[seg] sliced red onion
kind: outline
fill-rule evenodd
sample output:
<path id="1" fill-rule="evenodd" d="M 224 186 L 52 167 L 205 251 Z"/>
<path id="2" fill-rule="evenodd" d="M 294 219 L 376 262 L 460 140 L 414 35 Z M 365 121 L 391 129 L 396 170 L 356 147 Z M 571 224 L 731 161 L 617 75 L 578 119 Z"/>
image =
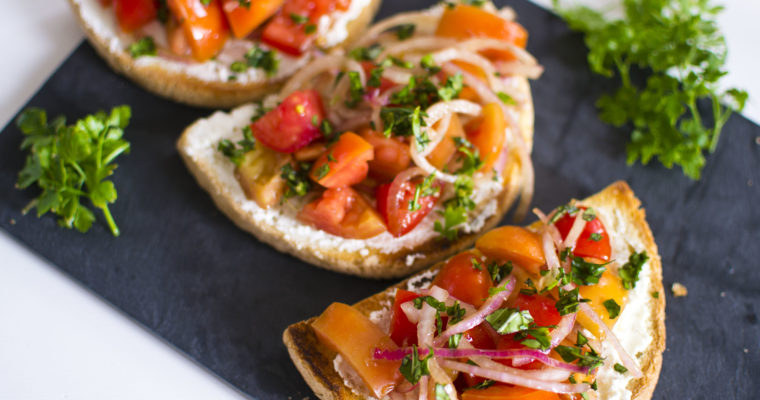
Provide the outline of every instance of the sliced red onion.
<path id="1" fill-rule="evenodd" d="M 372 25 L 353 46 L 354 48 L 368 45 L 377 37 L 384 32 L 396 26 L 406 24 L 415 24 L 417 27 L 416 32 L 423 32 L 427 30 L 434 29 L 437 24 L 440 17 L 436 15 L 423 11 L 416 11 L 397 14 L 393 16 L 380 21 Z M 422 29 L 424 28 L 431 28 L 429 29 Z"/>
<path id="2" fill-rule="evenodd" d="M 405 314 L 408 320 L 412 323 L 417 324 L 420 320 L 420 310 L 416 309 L 413 304 L 413 301 L 410 300 L 401 304 L 400 307 Z"/>
<path id="3" fill-rule="evenodd" d="M 623 364 L 626 367 L 633 377 L 639 378 L 644 375 L 637 364 L 629 354 L 628 354 L 612 331 L 587 303 L 581 303 L 578 307 L 580 311 L 585 314 L 605 332 L 606 336 L 605 340 L 610 342 L 615 349 Z"/>
<path id="4" fill-rule="evenodd" d="M 339 70 L 343 67 L 346 58 L 341 55 L 328 55 L 316 59 L 308 64 L 308 68 L 302 68 L 287 81 L 283 87 L 279 95 L 279 99 L 283 99 L 293 92 L 303 87 L 308 82 L 320 74 L 328 71 Z"/>
<path id="5" fill-rule="evenodd" d="M 546 391 L 557 393 L 579 393 L 584 392 L 590 389 L 590 385 L 585 383 L 571 384 L 555 382 L 526 378 L 502 371 L 497 371 L 460 362 L 449 360 L 440 360 L 439 362 L 442 367 L 466 373 L 500 382 Z"/>
<path id="6" fill-rule="evenodd" d="M 583 231 L 586 225 L 586 221 L 583 217 L 583 212 L 579 211 L 577 213 L 572 226 L 567 236 L 562 244 L 564 248 L 571 248 L 575 247 L 577 240 Z"/>
<path id="7" fill-rule="evenodd" d="M 561 267 L 559 259 L 557 255 L 557 250 L 555 242 L 552 237 L 549 231 L 546 226 L 542 228 L 542 245 L 544 253 L 550 273 L 550 277 L 556 277 L 559 273 Z"/>
<path id="8" fill-rule="evenodd" d="M 551 331 L 550 335 L 551 337 L 550 344 L 551 348 L 553 348 L 560 344 L 570 333 L 572 331 L 576 321 L 576 313 L 572 313 L 566 315 L 562 317 L 559 323 L 555 329 Z"/>
<path id="9" fill-rule="evenodd" d="M 428 347 L 433 345 L 433 340 L 435 332 L 435 320 L 436 310 L 428 304 L 423 302 L 420 314 L 420 320 L 417 325 L 417 331 L 418 345 L 421 347 Z"/>
<path id="10" fill-rule="evenodd" d="M 497 350 L 470 348 L 460 348 L 456 349 L 444 348 L 434 348 L 434 354 L 436 358 L 457 358 L 486 357 L 490 359 L 513 359 L 519 357 L 526 357 L 537 360 L 548 366 L 562 369 L 573 372 L 588 373 L 590 368 L 584 367 L 554 359 L 538 350 L 530 349 L 509 349 Z M 407 355 L 412 353 L 412 348 L 407 348 L 388 350 L 375 348 L 373 358 L 378 359 L 395 361 L 401 360 Z M 418 353 L 421 358 L 428 354 L 429 350 L 425 348 L 419 348 Z"/>
<path id="11" fill-rule="evenodd" d="M 499 308 L 503 302 L 508 298 L 515 286 L 515 281 L 514 277 L 510 275 L 499 283 L 496 287 L 504 289 L 490 297 L 482 307 L 478 311 L 455 324 L 451 325 L 435 339 L 435 343 L 436 347 L 440 347 L 447 341 L 449 337 L 455 334 L 462 333 L 482 323 L 485 318 Z"/>
<path id="12" fill-rule="evenodd" d="M 428 397 L 428 376 L 422 376 L 418 382 L 419 386 L 419 400 L 429 400 Z"/>

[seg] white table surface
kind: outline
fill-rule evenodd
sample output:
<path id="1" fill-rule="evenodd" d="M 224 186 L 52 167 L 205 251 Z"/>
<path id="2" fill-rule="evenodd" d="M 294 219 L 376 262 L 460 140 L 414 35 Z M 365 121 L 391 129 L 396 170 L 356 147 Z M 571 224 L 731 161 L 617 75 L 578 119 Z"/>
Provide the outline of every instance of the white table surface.
<path id="1" fill-rule="evenodd" d="M 61 272 L 55 267 L 17 242 L 4 231 L 0 231 L 0 399 L 174 399 L 237 399 L 245 396 L 208 371 Z M 0 37 L 4 38 L 3 59 L 0 66 L 0 126 L 6 124 L 39 88 L 47 78 L 79 43 L 84 38 L 64 0 L 16 0 L 6 1 L 0 16 Z M 760 2 L 749 0 L 725 0 L 726 9 L 720 21 L 729 44 L 728 76 L 725 85 L 743 87 L 750 92 L 750 101 L 744 115 L 760 122 L 760 79 L 757 71 L 760 65 L 756 42 L 760 29 Z M 547 6 L 552 0 L 536 0 L 540 4 Z"/>

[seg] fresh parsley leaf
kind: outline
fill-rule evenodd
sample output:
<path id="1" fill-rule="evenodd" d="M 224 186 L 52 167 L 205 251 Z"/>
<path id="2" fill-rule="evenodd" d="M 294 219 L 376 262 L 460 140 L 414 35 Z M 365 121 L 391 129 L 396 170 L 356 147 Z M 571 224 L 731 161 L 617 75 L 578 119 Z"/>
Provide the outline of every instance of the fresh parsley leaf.
<path id="1" fill-rule="evenodd" d="M 639 253 L 635 252 L 630 255 L 628 260 L 618 271 L 624 287 L 629 290 L 634 288 L 639 278 L 639 276 L 644 264 L 648 261 L 649 257 L 645 251 Z"/>
<path id="2" fill-rule="evenodd" d="M 566 214 L 571 215 L 575 214 L 579 209 L 575 205 L 571 204 L 564 204 L 566 205 L 559 206 L 555 212 L 549 220 L 549 223 L 552 224 L 556 222 L 560 219 Z"/>
<path id="3" fill-rule="evenodd" d="M 127 106 L 117 106 L 108 114 L 101 111 L 78 120 L 74 125 L 67 126 L 64 117 L 60 116 L 48 123 L 46 111 L 38 108 L 27 109 L 18 118 L 17 125 L 24 135 L 20 149 L 29 151 L 25 164 L 19 175 L 16 188 L 23 189 L 35 184 L 41 191 L 40 195 L 25 208 L 25 213 L 32 207 L 36 207 L 38 217 L 50 211 L 59 216 L 59 224 L 64 227 L 77 229 L 81 232 L 89 231 L 95 219 L 94 213 L 82 203 L 83 198 L 89 199 L 91 204 L 101 210 L 112 234 L 117 237 L 120 233 L 108 207 L 118 198 L 114 183 L 107 179 L 118 166 L 112 162 L 120 155 L 129 152 L 131 146 L 123 137 L 123 132 L 130 120 L 132 110 Z"/>
<path id="4" fill-rule="evenodd" d="M 576 346 L 582 347 L 588 343 L 588 338 L 585 336 L 579 331 L 578 330 L 577 335 Z"/>
<path id="5" fill-rule="evenodd" d="M 430 373 L 428 365 L 429 360 L 433 355 L 432 350 L 427 357 L 420 359 L 418 349 L 416 345 L 413 345 L 411 354 L 406 355 L 403 359 L 399 370 L 403 377 L 412 384 L 416 384 L 422 376 L 429 375 Z"/>
<path id="6" fill-rule="evenodd" d="M 581 348 L 569 346 L 560 345 L 553 348 L 562 358 L 566 362 L 573 362 L 577 360 L 579 366 L 588 367 L 592 370 L 602 365 L 604 360 L 605 359 L 601 357 L 592 349 L 584 353 Z"/>
<path id="7" fill-rule="evenodd" d="M 317 30 L 317 26 L 314 24 L 306 24 L 304 28 L 304 33 L 308 35 L 314 34 Z"/>
<path id="8" fill-rule="evenodd" d="M 244 56 L 245 62 L 249 67 L 262 69 L 266 72 L 267 76 L 273 76 L 277 72 L 279 65 L 279 60 L 274 50 L 266 50 L 257 45 L 248 50 Z"/>
<path id="9" fill-rule="evenodd" d="M 303 196 L 310 191 L 311 185 L 308 175 L 308 168 L 303 168 L 295 169 L 291 163 L 287 163 L 281 169 L 281 177 L 286 181 L 287 188 L 284 194 L 285 199 L 296 196 Z"/>
<path id="10" fill-rule="evenodd" d="M 593 242 L 598 242 L 603 238 L 602 234 L 595 232 L 590 235 L 590 240 L 595 241 Z"/>
<path id="11" fill-rule="evenodd" d="M 346 106 L 353 108 L 357 106 L 362 100 L 363 96 L 365 92 L 361 82 L 361 77 L 357 71 L 351 71 L 347 73 L 347 75 L 350 84 L 349 89 L 349 99 L 345 101 Z"/>
<path id="12" fill-rule="evenodd" d="M 589 222 L 593 221 L 596 217 L 596 212 L 592 207 L 588 207 L 583 211 L 582 215 L 582 219 L 585 221 Z"/>
<path id="13" fill-rule="evenodd" d="M 424 178 L 423 181 L 416 185 L 413 199 L 409 202 L 408 209 L 410 211 L 416 211 L 421 208 L 420 199 L 424 197 L 433 196 L 437 195 L 440 191 L 440 187 L 433 185 L 435 177 L 435 171 L 433 173 Z"/>
<path id="14" fill-rule="evenodd" d="M 732 112 L 742 110 L 747 98 L 747 93 L 737 89 L 721 90 L 720 80 L 726 73 L 724 67 L 727 51 L 724 37 L 718 28 L 717 17 L 723 7 L 715 7 L 710 0 L 686 0 L 680 1 L 658 0 L 623 0 L 624 15 L 622 19 L 608 20 L 601 14 L 587 7 L 560 8 L 558 0 L 554 0 L 555 9 L 567 21 L 571 28 L 584 33 L 586 45 L 589 49 L 587 59 L 592 72 L 609 77 L 618 76 L 621 86 L 614 93 L 603 95 L 597 102 L 600 119 L 615 126 L 626 126 L 630 132 L 630 141 L 627 146 L 627 160 L 629 164 L 639 160 L 646 165 L 655 157 L 667 168 L 679 165 L 684 173 L 692 179 L 699 179 L 705 160 L 705 152 L 714 152 L 722 129 Z M 705 115 L 696 104 L 709 101 L 712 115 Z M 632 77 L 644 70 L 648 76 L 644 81 Z"/>
<path id="15" fill-rule="evenodd" d="M 511 274 L 513 267 L 511 260 L 504 264 L 499 265 L 498 263 L 494 261 L 487 267 L 492 280 L 494 283 L 498 283 Z"/>
<path id="16" fill-rule="evenodd" d="M 485 389 L 491 386 L 495 383 L 497 383 L 493 380 L 488 379 L 486 380 L 485 380 L 470 388 L 473 389 Z"/>
<path id="17" fill-rule="evenodd" d="M 315 173 L 316 180 L 320 180 L 324 178 L 330 171 L 330 167 L 329 162 L 326 162 L 326 163 L 320 166 Z"/>
<path id="18" fill-rule="evenodd" d="M 145 56 L 157 56 L 157 48 L 154 39 L 150 36 L 146 36 L 129 45 L 128 50 L 132 58 L 137 58 Z"/>
<path id="19" fill-rule="evenodd" d="M 521 344 L 532 349 L 549 350 L 551 343 L 551 336 L 549 332 L 549 327 L 541 327 L 534 324 L 531 328 L 515 335 L 515 339 L 520 341 Z"/>
<path id="20" fill-rule="evenodd" d="M 515 105 L 516 101 L 511 96 L 504 92 L 497 92 L 498 97 L 502 102 L 503 103 L 507 105 Z"/>
<path id="21" fill-rule="evenodd" d="M 459 333 L 453 335 L 449 337 L 448 342 L 448 348 L 458 348 L 460 342 L 463 335 L 463 333 Z"/>
<path id="22" fill-rule="evenodd" d="M 394 27 L 390 30 L 395 31 L 396 35 L 399 40 L 404 40 L 414 35 L 414 33 L 417 25 L 409 23 L 410 24 L 401 24 Z"/>
<path id="23" fill-rule="evenodd" d="M 577 310 L 578 305 L 583 302 L 587 302 L 590 300 L 579 298 L 579 290 L 577 287 L 572 290 L 566 291 L 559 287 L 559 300 L 555 303 L 555 307 L 562 316 L 578 311 Z"/>
<path id="24" fill-rule="evenodd" d="M 459 175 L 454 183 L 454 195 L 443 203 L 444 209 L 440 214 L 444 217 L 442 222 L 439 220 L 434 223 L 434 230 L 448 240 L 453 241 L 458 237 L 458 229 L 460 225 L 467 221 L 468 216 L 468 212 L 474 209 L 475 203 L 471 198 L 474 187 L 474 183 L 472 177 L 464 175 Z"/>
<path id="25" fill-rule="evenodd" d="M 617 318 L 620 313 L 621 309 L 620 307 L 614 299 L 608 299 L 603 302 L 604 307 L 605 307 L 609 314 L 609 319 L 613 319 Z"/>
<path id="26" fill-rule="evenodd" d="M 457 161 L 460 161 L 460 165 L 456 172 L 457 174 L 471 176 L 482 167 L 483 163 L 480 158 L 479 149 L 470 142 L 470 141 L 463 137 L 453 137 L 454 141 L 458 151 L 458 157 Z"/>
<path id="27" fill-rule="evenodd" d="M 514 308 L 503 308 L 495 311 L 484 318 L 498 333 L 503 335 L 523 331 L 529 329 L 534 320 L 529 311 L 527 310 L 521 311 Z"/>
<path id="28" fill-rule="evenodd" d="M 420 65 L 428 74 L 432 75 L 436 74 L 440 72 L 441 68 L 435 64 L 433 58 L 431 54 L 426 54 L 421 58 Z"/>
<path id="29" fill-rule="evenodd" d="M 599 264 L 588 262 L 582 257 L 572 256 L 571 254 L 571 273 L 570 275 L 571 281 L 579 285 L 593 285 L 598 283 L 606 268 L 605 266 L 610 263 Z"/>
<path id="30" fill-rule="evenodd" d="M 438 95 L 442 101 L 449 101 L 458 97 L 463 87 L 463 78 L 462 74 L 458 73 L 453 76 L 449 76 L 444 83 L 438 90 Z"/>
<path id="31" fill-rule="evenodd" d="M 626 367 L 618 363 L 615 363 L 613 367 L 615 371 L 620 373 L 623 374 L 627 372 L 628 370 Z"/>
<path id="32" fill-rule="evenodd" d="M 237 145 L 228 139 L 222 139 L 218 144 L 216 149 L 233 162 L 237 166 L 239 166 L 243 160 L 246 153 L 255 149 L 255 143 L 250 126 L 245 126 L 242 129 L 243 137 L 244 138 L 237 142 Z"/>
<path id="33" fill-rule="evenodd" d="M 373 61 L 383 51 L 383 47 L 377 44 L 374 44 L 368 47 L 360 47 L 353 49 L 349 52 L 349 57 L 353 58 L 358 61 Z"/>
<path id="34" fill-rule="evenodd" d="M 310 18 L 306 15 L 302 15 L 293 13 L 290 13 L 290 18 L 292 22 L 298 25 L 304 24 L 308 22 Z"/>

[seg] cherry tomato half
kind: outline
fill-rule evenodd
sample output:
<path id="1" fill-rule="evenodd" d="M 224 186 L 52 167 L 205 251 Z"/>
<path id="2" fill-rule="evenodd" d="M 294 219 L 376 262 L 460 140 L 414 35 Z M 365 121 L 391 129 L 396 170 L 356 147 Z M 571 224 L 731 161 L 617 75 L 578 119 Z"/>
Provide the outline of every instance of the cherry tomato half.
<path id="1" fill-rule="evenodd" d="M 131 32 L 137 30 L 157 17 L 157 13 L 158 9 L 154 0 L 114 0 L 114 9 L 120 29 L 125 32 Z"/>
<path id="2" fill-rule="evenodd" d="M 417 325 L 409 321 L 401 307 L 403 303 L 417 299 L 420 295 L 410 291 L 397 289 L 395 299 L 392 310 L 391 323 L 391 331 L 390 336 L 397 345 L 402 346 L 409 346 L 417 344 Z"/>
<path id="3" fill-rule="evenodd" d="M 333 188 L 352 185 L 360 182 L 366 178 L 369 168 L 367 162 L 373 159 L 374 154 L 372 145 L 357 135 L 351 132 L 345 132 L 340 137 L 338 141 L 327 149 L 314 164 L 310 172 L 310 177 L 324 187 Z"/>
<path id="4" fill-rule="evenodd" d="M 478 308 L 483 305 L 485 301 L 489 296 L 489 291 L 493 286 L 492 280 L 485 264 L 485 258 L 472 251 L 467 251 L 458 254 L 449 259 L 441 269 L 433 281 L 433 284 L 445 289 L 454 297 L 462 301 L 470 304 Z M 477 262 L 473 264 L 473 259 Z"/>
<path id="5" fill-rule="evenodd" d="M 573 254 L 579 257 L 590 257 L 605 261 L 609 261 L 611 256 L 611 249 L 609 236 L 601 220 L 597 216 L 592 220 L 587 222 L 584 229 L 578 238 L 575 246 L 573 250 Z M 577 214 L 566 214 L 554 223 L 559 231 L 564 240 L 571 229 Z M 586 210 L 586 207 L 578 207 L 582 210 Z"/>
<path id="6" fill-rule="evenodd" d="M 385 224 L 377 213 L 360 194 L 349 187 L 340 187 L 326 190 L 321 197 L 307 204 L 298 215 L 299 220 L 334 235 L 346 238 L 365 239 L 376 236 L 386 230 Z"/>
<path id="7" fill-rule="evenodd" d="M 389 232 L 395 237 L 400 237 L 406 234 L 416 227 L 433 208 L 441 195 L 442 184 L 435 179 L 430 186 L 431 194 L 425 195 L 420 187 L 421 194 L 417 197 L 416 208 L 413 203 L 418 186 L 423 186 L 424 177 L 418 176 L 407 179 L 409 175 L 405 172 L 396 177 L 392 183 L 379 185 L 376 191 L 377 208 L 386 221 Z"/>

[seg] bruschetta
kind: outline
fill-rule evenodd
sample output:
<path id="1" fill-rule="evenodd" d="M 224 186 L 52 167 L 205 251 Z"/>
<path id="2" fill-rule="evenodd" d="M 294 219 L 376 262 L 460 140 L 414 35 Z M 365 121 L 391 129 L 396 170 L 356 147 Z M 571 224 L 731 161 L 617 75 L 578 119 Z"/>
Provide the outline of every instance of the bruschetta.
<path id="1" fill-rule="evenodd" d="M 407 275 L 471 245 L 479 233 L 496 225 L 519 196 L 518 215 L 525 213 L 533 191 L 533 172 L 530 156 L 533 127 L 533 107 L 527 78 L 539 75 L 542 69 L 524 49 L 527 34 L 508 9 L 498 10 L 488 3 L 481 7 L 462 5 L 441 5 L 426 11 L 401 14 L 374 25 L 349 52 L 336 51 L 309 62 L 284 85 L 283 91 L 259 104 L 242 106 L 229 113 L 216 113 L 189 126 L 178 141 L 178 149 L 190 171 L 214 199 L 217 205 L 238 225 L 278 249 L 322 267 L 359 276 L 385 278 Z M 484 29 L 464 28 L 480 22 Z"/>
<path id="2" fill-rule="evenodd" d="M 289 326 L 282 337 L 294 363 L 319 399 L 364 399 L 368 398 L 493 400 L 518 399 L 650 399 L 659 376 L 665 343 L 664 301 L 660 257 L 639 201 L 625 183 L 619 182 L 582 201 L 572 201 L 546 214 L 537 211 L 540 220 L 528 227 L 502 226 L 483 235 L 472 248 L 352 306 L 333 302 L 322 315 Z"/>
<path id="3" fill-rule="evenodd" d="M 216 108 L 228 108 L 258 99 L 274 91 L 289 77 L 326 49 L 344 44 L 355 39 L 373 18 L 381 0 L 68 0 L 92 45 L 114 70 L 125 75 L 145 88 L 161 96 L 192 105 Z"/>

